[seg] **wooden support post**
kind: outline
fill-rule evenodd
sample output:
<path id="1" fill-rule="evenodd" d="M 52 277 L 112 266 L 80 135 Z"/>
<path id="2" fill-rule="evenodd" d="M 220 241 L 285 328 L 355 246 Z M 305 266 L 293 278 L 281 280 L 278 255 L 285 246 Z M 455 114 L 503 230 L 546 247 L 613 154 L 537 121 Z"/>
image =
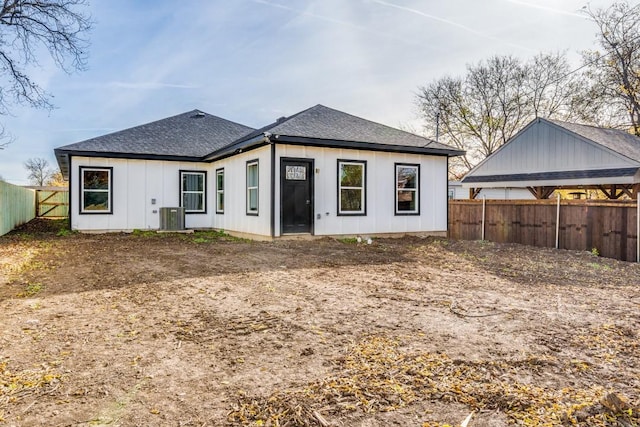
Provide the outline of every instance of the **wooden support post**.
<path id="1" fill-rule="evenodd" d="M 556 220 L 555 241 L 555 248 L 559 250 L 559 241 L 560 221 L 560 217 L 561 197 L 559 193 L 557 195 Z"/>
<path id="2" fill-rule="evenodd" d="M 469 198 L 473 200 L 474 199 L 477 197 L 482 189 L 483 188 L 470 188 L 469 191 Z"/>
<path id="3" fill-rule="evenodd" d="M 536 199 L 548 199 L 551 195 L 556 189 L 558 187 L 550 186 L 539 186 L 535 187 L 527 187 L 528 190 L 533 194 Z"/>
<path id="4" fill-rule="evenodd" d="M 481 237 L 481 241 L 485 241 L 485 232 L 486 212 L 486 197 L 482 197 L 482 222 Z"/>
<path id="5" fill-rule="evenodd" d="M 633 193 L 633 187 L 634 186 L 626 185 L 621 188 L 621 192 L 619 196 L 620 197 L 624 195 L 628 196 L 631 200 L 632 199 L 634 198 Z"/>

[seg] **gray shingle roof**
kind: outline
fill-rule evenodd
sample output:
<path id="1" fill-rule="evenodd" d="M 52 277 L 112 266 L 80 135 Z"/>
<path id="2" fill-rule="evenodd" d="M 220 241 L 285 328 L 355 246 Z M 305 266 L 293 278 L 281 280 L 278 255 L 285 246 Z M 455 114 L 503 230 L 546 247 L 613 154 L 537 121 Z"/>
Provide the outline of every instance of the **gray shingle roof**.
<path id="1" fill-rule="evenodd" d="M 640 138 L 627 132 L 617 129 L 603 128 L 560 121 L 559 120 L 545 119 L 554 124 L 612 150 L 633 160 L 640 162 Z"/>
<path id="2" fill-rule="evenodd" d="M 94 138 L 61 147 L 56 150 L 64 151 L 104 153 L 121 153 L 143 155 L 191 157 L 202 157 L 231 143 L 255 129 L 196 110 L 185 113 Z"/>
<path id="3" fill-rule="evenodd" d="M 318 104 L 308 109 L 258 130 L 254 135 L 264 132 L 269 132 L 274 135 L 278 135 L 330 140 L 358 142 L 391 145 L 429 148 L 447 150 L 455 150 L 451 147 L 434 141 L 427 138 L 358 117 Z"/>
<path id="4" fill-rule="evenodd" d="M 63 175 L 68 174 L 68 155 L 107 156 L 129 158 L 181 158 L 197 161 L 211 160 L 231 149 L 252 143 L 252 139 L 260 139 L 265 132 L 281 136 L 281 142 L 290 143 L 292 138 L 298 143 L 320 143 L 325 146 L 428 153 L 443 155 L 459 155 L 463 152 L 420 136 L 364 119 L 320 105 L 315 106 L 258 130 L 196 110 L 54 149 Z"/>

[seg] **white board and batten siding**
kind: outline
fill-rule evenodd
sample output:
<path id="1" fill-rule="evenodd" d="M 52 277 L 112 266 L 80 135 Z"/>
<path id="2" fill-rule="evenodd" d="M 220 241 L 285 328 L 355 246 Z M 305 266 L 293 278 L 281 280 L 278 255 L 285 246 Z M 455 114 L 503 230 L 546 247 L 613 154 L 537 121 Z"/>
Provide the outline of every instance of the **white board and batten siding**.
<path id="1" fill-rule="evenodd" d="M 86 231 L 131 231 L 135 229 L 146 230 L 159 228 L 159 208 L 164 207 L 176 207 L 180 205 L 180 170 L 207 171 L 207 190 L 214 184 L 210 163 L 103 158 L 73 156 L 70 170 L 71 180 L 70 195 L 72 214 L 72 229 Z M 80 167 L 112 167 L 112 214 L 80 214 Z M 211 218 L 210 214 L 212 207 L 211 192 L 206 191 L 207 214 L 186 214 L 185 225 L 189 228 L 211 228 Z"/>
<path id="2" fill-rule="evenodd" d="M 159 229 L 159 208 L 164 207 L 180 206 L 180 170 L 206 172 L 206 213 L 190 213 L 185 216 L 186 228 L 204 229 L 211 228 L 257 236 L 271 237 L 271 146 L 266 146 L 211 163 L 81 157 L 73 157 L 70 173 L 72 183 L 70 188 L 72 229 L 92 232 Z M 286 145 L 276 145 L 274 235 L 280 237 L 280 158 L 298 158 L 314 160 L 314 207 L 313 218 L 315 235 L 369 235 L 389 233 L 445 233 L 447 228 L 447 158 L 443 156 L 426 156 L 422 155 Z M 345 160 L 366 161 L 366 216 L 337 215 L 338 159 Z M 112 167 L 112 214 L 80 214 L 80 167 Z M 420 164 L 419 215 L 395 215 L 395 163 Z M 258 160 L 259 168 L 258 215 L 247 215 L 246 165 L 253 160 Z M 224 213 L 216 213 L 216 172 L 224 168 Z"/>
<path id="3" fill-rule="evenodd" d="M 271 160 L 270 147 L 266 146 L 236 155 L 210 164 L 211 175 L 215 175 L 216 170 L 224 167 L 224 193 L 225 205 L 223 214 L 216 214 L 215 199 L 216 190 L 214 181 L 212 186 L 208 187 L 211 201 L 211 214 L 213 218 L 212 227 L 216 229 L 258 236 L 271 236 L 271 193 Z M 247 189 L 246 185 L 247 179 L 246 174 L 247 162 L 258 161 L 258 215 L 247 215 Z"/>
<path id="4" fill-rule="evenodd" d="M 570 132 L 565 129 L 545 121 L 539 121 L 533 125 L 530 125 L 497 151 L 489 158 L 478 165 L 467 175 L 477 177 L 497 175 L 512 175 L 541 172 L 584 171 L 602 169 L 637 167 L 636 162 L 604 147 Z M 620 177 L 612 177 L 609 182 L 604 178 L 599 178 L 592 183 L 587 179 L 580 179 L 580 184 L 584 185 L 595 184 L 621 184 Z M 575 180 L 559 180 L 555 179 L 550 181 L 536 181 L 533 185 L 573 185 Z M 496 182 L 491 184 L 502 187 L 517 186 L 522 186 L 523 182 Z M 464 188 L 474 187 L 474 183 L 463 183 Z"/>
<path id="5" fill-rule="evenodd" d="M 276 145 L 277 184 L 275 190 L 276 209 L 275 234 L 280 236 L 280 198 L 279 171 L 281 158 L 314 159 L 314 234 L 319 236 L 344 235 L 359 235 L 393 233 L 441 233 L 447 231 L 447 158 L 443 156 L 430 156 L 362 150 L 327 148 L 287 145 Z M 338 159 L 347 160 L 366 161 L 366 216 L 338 216 L 337 194 L 338 188 Z M 395 194 L 396 188 L 395 163 L 420 164 L 420 215 L 395 215 Z"/>

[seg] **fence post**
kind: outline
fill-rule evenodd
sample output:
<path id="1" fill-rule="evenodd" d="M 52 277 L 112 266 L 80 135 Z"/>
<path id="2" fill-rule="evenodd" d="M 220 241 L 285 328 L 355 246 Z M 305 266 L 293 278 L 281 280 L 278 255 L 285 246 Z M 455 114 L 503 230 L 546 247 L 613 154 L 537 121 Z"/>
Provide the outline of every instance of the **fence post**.
<path id="1" fill-rule="evenodd" d="M 558 192 L 557 197 L 557 202 L 556 223 L 556 229 L 555 244 L 555 248 L 559 250 L 559 239 L 560 219 L 560 195 Z"/>
<path id="2" fill-rule="evenodd" d="M 637 262 L 640 263 L 640 199 L 639 197 L 636 201 L 637 209 L 637 215 L 636 213 L 637 219 L 637 228 L 636 232 L 637 250 Z"/>
<path id="3" fill-rule="evenodd" d="M 486 196 L 483 196 L 482 209 L 482 220 L 481 237 L 481 241 L 484 241 L 485 239 L 485 224 L 486 204 Z"/>

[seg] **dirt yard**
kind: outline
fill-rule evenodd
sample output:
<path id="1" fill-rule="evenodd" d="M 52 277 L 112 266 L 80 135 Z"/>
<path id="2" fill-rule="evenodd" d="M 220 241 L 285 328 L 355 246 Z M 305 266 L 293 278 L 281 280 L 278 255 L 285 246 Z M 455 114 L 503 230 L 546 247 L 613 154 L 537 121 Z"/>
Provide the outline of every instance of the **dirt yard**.
<path id="1" fill-rule="evenodd" d="M 512 245 L 413 238 L 378 240 L 369 245 L 348 240 L 284 241 L 261 243 L 236 240 L 211 232 L 177 235 L 143 233 L 82 236 L 34 224 L 0 239 L 0 426 L 419 426 L 460 426 L 466 418 L 468 427 L 511 426 L 637 426 L 640 422 L 640 265 L 601 258 L 591 254 Z"/>

